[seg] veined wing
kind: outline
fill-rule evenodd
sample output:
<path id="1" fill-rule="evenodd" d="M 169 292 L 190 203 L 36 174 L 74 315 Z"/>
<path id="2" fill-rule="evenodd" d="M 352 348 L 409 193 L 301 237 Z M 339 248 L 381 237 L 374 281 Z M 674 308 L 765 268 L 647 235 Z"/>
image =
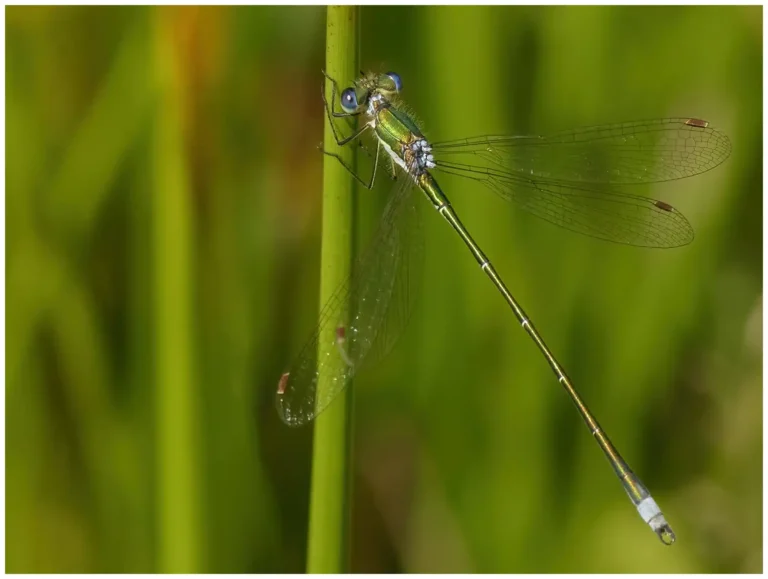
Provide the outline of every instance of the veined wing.
<path id="1" fill-rule="evenodd" d="M 285 423 L 291 426 L 299 426 L 311 420 L 328 406 L 347 386 L 350 380 L 365 362 L 382 357 L 391 349 L 407 320 L 412 296 L 411 284 L 416 268 L 413 263 L 420 259 L 422 246 L 418 226 L 418 215 L 410 179 L 400 179 L 385 209 L 378 228 L 367 248 L 353 264 L 351 275 L 333 294 L 321 311 L 318 324 L 299 355 L 290 368 L 279 380 L 276 401 L 278 412 Z M 320 354 L 321 343 L 325 346 Z"/>
<path id="2" fill-rule="evenodd" d="M 436 158 L 495 167 L 520 177 L 582 183 L 629 184 L 659 182 L 684 178 L 708 171 L 723 162 L 730 155 L 731 145 L 726 135 L 710 127 L 707 121 L 688 118 L 667 118 L 596 126 L 558 132 L 548 136 L 483 136 L 431 144 Z"/>
<path id="3" fill-rule="evenodd" d="M 401 173 L 395 186 L 395 195 L 404 195 L 403 206 L 398 212 L 397 221 L 398 252 L 395 267 L 389 270 L 392 280 L 390 302 L 365 362 L 366 367 L 371 367 L 386 358 L 393 348 L 410 319 L 417 296 L 423 270 L 424 242 L 421 224 L 419 196 L 414 194 L 414 185 L 407 175 Z M 382 271 L 379 277 L 386 276 L 388 272 Z"/>
<path id="4" fill-rule="evenodd" d="M 646 247 L 669 248 L 688 244 L 693 238 L 693 230 L 686 218 L 669 204 L 645 197 L 614 192 L 598 185 L 525 178 L 516 174 L 504 172 L 498 170 L 442 161 L 436 161 L 437 167 L 444 172 L 472 179 L 482 183 L 504 198 L 515 202 L 524 210 L 563 228 L 596 238 L 623 244 Z"/>

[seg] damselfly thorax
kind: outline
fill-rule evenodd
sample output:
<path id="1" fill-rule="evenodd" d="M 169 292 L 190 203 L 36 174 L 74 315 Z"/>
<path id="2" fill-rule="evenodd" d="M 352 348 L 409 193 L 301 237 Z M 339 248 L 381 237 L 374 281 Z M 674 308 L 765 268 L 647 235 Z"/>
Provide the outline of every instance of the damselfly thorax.
<path id="1" fill-rule="evenodd" d="M 374 132 L 379 143 L 395 164 L 403 169 L 418 185 L 419 179 L 427 170 L 435 167 L 434 158 L 432 154 L 432 148 L 427 140 L 421 133 L 408 115 L 392 107 L 390 102 L 381 94 L 375 94 L 370 97 L 366 115 L 369 119 L 368 124 Z"/>

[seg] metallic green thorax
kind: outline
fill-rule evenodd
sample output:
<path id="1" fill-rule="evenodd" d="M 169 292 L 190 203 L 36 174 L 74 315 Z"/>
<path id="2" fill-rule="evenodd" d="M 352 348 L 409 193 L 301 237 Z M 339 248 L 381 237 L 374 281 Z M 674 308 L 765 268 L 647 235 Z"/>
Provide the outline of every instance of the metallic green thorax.
<path id="1" fill-rule="evenodd" d="M 396 163 L 406 170 L 436 209 L 444 216 L 459 233 L 480 265 L 487 264 L 488 260 L 466 231 L 451 207 L 450 202 L 428 170 L 434 167 L 431 156 L 431 148 L 411 117 L 392 103 L 380 98 L 373 107 L 374 114 L 370 122 L 379 140 Z"/>
<path id="2" fill-rule="evenodd" d="M 415 124 L 406 114 L 396 109 L 392 104 L 382 100 L 379 105 L 371 122 L 377 137 L 381 142 L 389 147 L 401 160 L 405 161 L 403 151 L 406 146 L 418 139 L 423 139 Z"/>

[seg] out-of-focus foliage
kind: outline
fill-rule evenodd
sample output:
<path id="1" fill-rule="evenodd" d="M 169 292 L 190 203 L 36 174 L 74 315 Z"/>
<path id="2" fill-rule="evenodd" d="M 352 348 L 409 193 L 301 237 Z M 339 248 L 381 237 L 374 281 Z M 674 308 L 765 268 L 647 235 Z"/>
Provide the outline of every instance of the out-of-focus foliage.
<path id="1" fill-rule="evenodd" d="M 465 222 L 532 317 L 611 437 L 654 494 L 678 534 L 678 544 L 665 549 L 643 524 L 546 364 L 449 227 L 427 207 L 423 214 L 427 251 L 421 294 L 408 328 L 390 357 L 356 380 L 352 571 L 469 572 L 756 572 L 762 570 L 762 255 L 762 8 L 714 7 L 630 7 L 362 8 L 362 64 L 373 69 L 396 70 L 429 137 L 438 140 L 483 134 L 544 132 L 583 125 L 667 116 L 703 117 L 730 135 L 734 152 L 725 164 L 703 176 L 647 188 L 647 193 L 676 204 L 697 228 L 694 244 L 678 250 L 656 251 L 616 246 L 573 235 L 520 212 L 478 187 L 448 177 L 441 182 Z M 272 401 L 278 378 L 312 328 L 317 309 L 322 123 L 323 7 L 154 8 L 12 7 L 6 10 L 6 558 L 8 572 L 301 571 L 305 562 L 311 429 L 290 430 L 278 420 Z M 360 193 L 361 235 L 366 237 L 389 189 Z"/>

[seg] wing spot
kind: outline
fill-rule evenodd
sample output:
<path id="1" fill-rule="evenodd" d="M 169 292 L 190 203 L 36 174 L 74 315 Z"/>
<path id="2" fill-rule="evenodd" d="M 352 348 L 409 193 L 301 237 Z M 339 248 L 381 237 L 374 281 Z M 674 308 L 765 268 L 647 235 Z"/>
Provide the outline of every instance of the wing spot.
<path id="1" fill-rule="evenodd" d="M 689 126 L 697 127 L 702 128 L 707 128 L 709 124 L 706 120 L 692 118 L 685 121 L 685 124 Z"/>
<path id="2" fill-rule="evenodd" d="M 287 386 L 288 380 L 290 373 L 286 372 L 281 375 L 278 385 L 277 394 L 281 395 L 284 394 Z"/>

